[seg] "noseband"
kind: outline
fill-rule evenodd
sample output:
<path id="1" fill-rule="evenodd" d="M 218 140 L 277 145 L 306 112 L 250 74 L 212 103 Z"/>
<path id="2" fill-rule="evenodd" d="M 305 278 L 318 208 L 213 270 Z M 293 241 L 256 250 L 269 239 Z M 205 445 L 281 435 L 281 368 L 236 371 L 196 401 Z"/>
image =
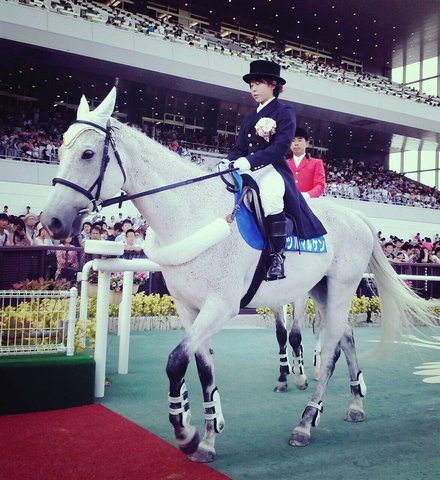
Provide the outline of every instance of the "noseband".
<path id="1" fill-rule="evenodd" d="M 72 123 L 84 124 L 91 126 L 105 133 L 105 137 L 103 155 L 101 161 L 99 174 L 97 178 L 88 190 L 76 184 L 61 178 L 54 178 L 51 185 L 61 184 L 70 188 L 84 195 L 89 200 L 93 207 L 92 211 L 98 211 L 97 202 L 99 201 L 104 175 L 110 160 L 109 153 L 109 145 L 111 145 L 115 156 L 124 178 L 124 184 L 126 180 L 126 174 L 119 154 L 116 148 L 112 127 L 109 120 L 105 129 L 97 124 L 82 120 L 77 120 Z M 87 213 L 90 209 L 85 209 L 78 212 L 80 214 Z M 96 194 L 92 193 L 96 186 Z"/>

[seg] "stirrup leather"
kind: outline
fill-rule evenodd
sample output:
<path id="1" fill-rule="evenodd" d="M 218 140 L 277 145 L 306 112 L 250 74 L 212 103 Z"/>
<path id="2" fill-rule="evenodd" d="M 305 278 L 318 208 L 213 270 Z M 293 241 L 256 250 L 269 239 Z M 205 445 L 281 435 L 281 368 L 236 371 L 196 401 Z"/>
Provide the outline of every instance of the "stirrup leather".
<path id="1" fill-rule="evenodd" d="M 181 415 L 181 426 L 183 427 L 187 426 L 190 422 L 191 418 L 191 414 L 189 406 L 188 391 L 185 382 L 183 382 L 180 391 L 180 395 L 177 397 L 173 397 L 168 394 L 169 410 L 169 416 L 176 416 Z"/>
<path id="2" fill-rule="evenodd" d="M 203 402 L 203 406 L 205 410 L 204 417 L 206 421 L 213 420 L 216 433 L 221 433 L 225 426 L 225 421 L 223 416 L 219 392 L 216 386 L 211 395 L 211 401 L 207 402 Z M 208 409 L 212 409 L 210 413 L 207 412 Z"/>

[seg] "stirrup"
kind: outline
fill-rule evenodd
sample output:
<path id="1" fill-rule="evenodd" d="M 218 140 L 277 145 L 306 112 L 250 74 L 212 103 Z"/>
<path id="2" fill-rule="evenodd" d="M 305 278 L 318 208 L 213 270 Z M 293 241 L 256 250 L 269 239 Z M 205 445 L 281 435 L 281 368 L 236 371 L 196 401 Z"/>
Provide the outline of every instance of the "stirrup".
<path id="1" fill-rule="evenodd" d="M 284 271 L 284 256 L 282 252 L 274 252 L 270 254 L 271 264 L 268 269 L 266 275 L 266 281 L 270 281 L 277 280 L 285 278 Z"/>

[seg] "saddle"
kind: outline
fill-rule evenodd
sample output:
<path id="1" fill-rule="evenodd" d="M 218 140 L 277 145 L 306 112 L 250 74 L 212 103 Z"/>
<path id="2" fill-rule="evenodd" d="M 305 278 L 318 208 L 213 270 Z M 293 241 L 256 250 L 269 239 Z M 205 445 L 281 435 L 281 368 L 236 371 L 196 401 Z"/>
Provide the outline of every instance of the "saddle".
<path id="1" fill-rule="evenodd" d="M 270 261 L 269 257 L 270 252 L 268 226 L 264 216 L 258 186 L 254 180 L 250 175 L 232 172 L 235 188 L 231 189 L 234 193 L 236 206 L 233 213 L 239 230 L 243 238 L 249 246 L 261 252 L 258 264 L 248 291 L 242 299 L 239 308 L 243 308 L 250 303 L 256 292 L 265 278 Z M 320 237 L 307 240 L 299 239 L 295 227 L 295 220 L 286 214 L 288 222 L 288 235 L 286 240 L 285 251 L 288 255 L 289 252 L 308 253 L 326 253 L 326 243 L 324 237 Z"/>

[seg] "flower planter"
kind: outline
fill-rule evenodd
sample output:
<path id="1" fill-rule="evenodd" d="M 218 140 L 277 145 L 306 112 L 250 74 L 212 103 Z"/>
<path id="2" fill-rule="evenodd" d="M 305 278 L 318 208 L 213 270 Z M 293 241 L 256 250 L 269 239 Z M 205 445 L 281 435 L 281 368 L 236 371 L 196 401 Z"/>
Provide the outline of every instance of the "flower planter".
<path id="1" fill-rule="evenodd" d="M 109 296 L 109 303 L 112 304 L 119 304 L 122 300 L 122 289 L 121 291 L 117 291 L 111 290 Z M 89 282 L 88 287 L 88 297 L 97 296 L 98 286 L 95 284 L 90 284 Z M 136 294 L 138 291 L 139 285 L 132 285 L 132 294 Z"/>

